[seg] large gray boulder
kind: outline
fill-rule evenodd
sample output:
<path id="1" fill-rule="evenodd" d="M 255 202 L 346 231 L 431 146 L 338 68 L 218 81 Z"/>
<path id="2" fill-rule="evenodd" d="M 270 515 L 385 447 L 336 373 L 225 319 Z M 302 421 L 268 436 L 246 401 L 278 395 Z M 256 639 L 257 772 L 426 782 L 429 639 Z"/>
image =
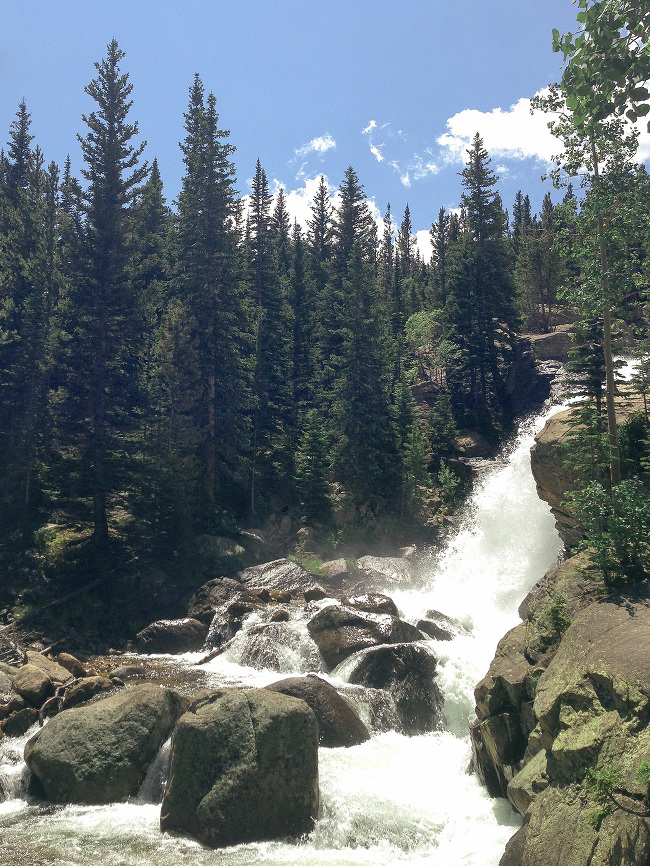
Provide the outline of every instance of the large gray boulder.
<path id="1" fill-rule="evenodd" d="M 318 724 L 320 745 L 326 747 L 347 747 L 367 741 L 370 735 L 367 728 L 351 705 L 340 695 L 334 687 L 316 675 L 310 674 L 305 677 L 290 677 L 265 687 L 270 690 L 304 700 L 315 714 Z"/>
<path id="2" fill-rule="evenodd" d="M 44 671 L 32 664 L 25 664 L 19 668 L 12 682 L 13 690 L 26 700 L 33 707 L 40 708 L 45 700 L 54 693 L 54 687 L 49 677 Z"/>
<path id="3" fill-rule="evenodd" d="M 84 707 L 66 710 L 56 716 L 37 734 L 25 746 L 25 759 L 29 768 L 39 781 L 45 798 L 56 803 L 77 803 L 98 804 L 125 800 L 136 793 L 145 776 L 148 766 L 188 704 L 188 700 L 171 690 L 148 684 L 138 686 Z"/>
<path id="4" fill-rule="evenodd" d="M 263 689 L 218 691 L 198 698 L 179 721 L 173 735 L 169 775 L 161 811 L 161 830 L 187 834 L 211 847 L 275 838 L 298 837 L 312 829 L 318 808 L 318 726 L 313 711 L 301 700 Z"/>
<path id="5" fill-rule="evenodd" d="M 413 735 L 441 729 L 444 723 L 443 710 L 444 699 L 435 680 L 437 663 L 435 657 L 424 646 L 413 644 L 400 644 L 393 646 L 380 646 L 366 652 L 349 676 L 349 683 L 389 691 L 393 697 L 397 714 L 404 733 Z"/>
<path id="6" fill-rule="evenodd" d="M 393 586 L 405 584 L 410 582 L 412 578 L 412 567 L 408 560 L 398 557 L 381 557 L 366 555 L 357 560 L 357 568 L 365 582 L 371 582 L 374 586 L 383 585 Z"/>
<path id="7" fill-rule="evenodd" d="M 188 608 L 188 616 L 201 621 L 209 625 L 214 617 L 215 611 L 235 597 L 242 589 L 242 585 L 238 581 L 225 577 L 219 577 L 211 580 L 200 587 L 191 598 Z"/>
<path id="8" fill-rule="evenodd" d="M 320 610 L 308 623 L 307 627 L 310 635 L 319 648 L 325 662 L 330 670 L 351 655 L 361 650 L 382 644 L 393 644 L 421 640 L 422 636 L 416 627 L 390 614 L 371 613 L 337 604 L 332 604 Z"/>
<path id="9" fill-rule="evenodd" d="M 187 617 L 179 619 L 154 621 L 136 635 L 136 641 L 140 650 L 147 653 L 166 653 L 170 654 L 197 651 L 203 647 L 208 631 L 208 627 L 198 620 Z"/>

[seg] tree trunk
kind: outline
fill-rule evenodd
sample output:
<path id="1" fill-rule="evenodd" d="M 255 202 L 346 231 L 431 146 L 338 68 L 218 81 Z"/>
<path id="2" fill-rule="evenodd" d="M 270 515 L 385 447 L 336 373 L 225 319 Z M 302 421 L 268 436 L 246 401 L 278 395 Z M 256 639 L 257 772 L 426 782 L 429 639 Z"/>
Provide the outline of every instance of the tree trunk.
<path id="1" fill-rule="evenodd" d="M 597 227 L 601 268 L 601 280 L 604 300 L 603 305 L 603 347 L 606 375 L 606 406 L 608 430 L 608 438 L 610 450 L 610 477 L 612 488 L 620 483 L 620 454 L 614 398 L 615 394 L 615 384 L 612 348 L 611 309 L 609 298 L 609 267 L 606 246 L 605 231 L 602 216 L 599 212 L 597 218 Z M 591 144 L 594 178 L 594 183 L 600 188 L 599 165 L 594 139 Z"/>

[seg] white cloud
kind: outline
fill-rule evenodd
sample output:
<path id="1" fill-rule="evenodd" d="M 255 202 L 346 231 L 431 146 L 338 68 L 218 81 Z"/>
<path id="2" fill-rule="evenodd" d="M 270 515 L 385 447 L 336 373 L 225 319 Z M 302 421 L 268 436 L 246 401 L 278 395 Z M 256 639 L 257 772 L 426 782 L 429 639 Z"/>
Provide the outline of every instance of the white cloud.
<path id="1" fill-rule="evenodd" d="M 369 149 L 378 162 L 383 162 L 384 158 L 381 152 L 381 147 L 385 146 L 383 145 L 376 146 L 371 144 Z"/>
<path id="2" fill-rule="evenodd" d="M 415 233 L 416 245 L 424 262 L 429 262 L 431 258 L 432 252 L 431 240 L 429 230 L 425 229 L 424 230 L 420 230 Z"/>
<path id="3" fill-rule="evenodd" d="M 368 134 L 377 128 L 377 124 L 375 120 L 371 120 L 368 125 L 367 127 L 362 130 L 362 134 Z"/>
<path id="4" fill-rule="evenodd" d="M 336 147 L 336 142 L 329 133 L 323 136 L 316 137 L 306 144 L 299 148 L 294 150 L 296 157 L 304 157 L 311 153 L 315 153 L 322 154 Z"/>
<path id="5" fill-rule="evenodd" d="M 447 130 L 437 140 L 442 149 L 443 157 L 447 162 L 462 162 L 476 132 L 480 134 L 486 148 L 491 156 L 521 160 L 531 158 L 547 164 L 551 163 L 553 155 L 561 150 L 560 142 L 552 135 L 547 125 L 554 115 L 541 112 L 530 113 L 531 99 L 521 98 L 507 110 L 496 108 L 486 113 L 475 109 L 465 109 L 451 117 L 447 122 Z"/>

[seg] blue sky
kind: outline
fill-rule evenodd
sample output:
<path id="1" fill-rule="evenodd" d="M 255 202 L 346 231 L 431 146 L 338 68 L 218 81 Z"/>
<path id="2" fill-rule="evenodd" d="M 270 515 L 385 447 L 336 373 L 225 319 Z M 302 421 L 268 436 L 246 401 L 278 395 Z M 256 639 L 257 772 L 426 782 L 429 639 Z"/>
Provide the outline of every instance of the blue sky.
<path id="1" fill-rule="evenodd" d="M 32 131 L 46 158 L 61 165 L 69 152 L 75 174 L 82 164 L 76 134 L 86 132 L 81 116 L 95 107 L 83 88 L 96 75 L 93 63 L 104 56 L 107 44 L 114 36 L 126 54 L 122 67 L 134 85 L 132 119 L 138 120 L 148 159 L 158 157 L 168 202 L 172 202 L 180 188 L 183 168 L 180 149 L 189 88 L 196 71 L 216 97 L 221 126 L 230 130 L 240 193 L 247 193 L 258 156 L 272 185 L 283 184 L 296 218 L 305 219 L 318 176 L 325 174 L 334 191 L 351 164 L 380 214 L 389 202 L 398 222 L 408 202 L 414 229 L 426 233 L 441 206 L 457 207 L 462 189 L 459 174 L 467 141 L 479 130 L 491 154 L 504 204 L 510 208 L 517 189 L 529 194 L 536 211 L 548 186 L 540 181 L 547 158 L 558 148 L 546 132 L 544 119 L 530 118 L 527 100 L 560 75 L 560 58 L 551 51 L 551 29 L 571 30 L 577 9 L 569 0 L 409 0 L 401 4 L 375 0 L 77 0 L 0 0 L 0 142 L 5 142 L 19 102 L 24 98 L 32 117 Z"/>

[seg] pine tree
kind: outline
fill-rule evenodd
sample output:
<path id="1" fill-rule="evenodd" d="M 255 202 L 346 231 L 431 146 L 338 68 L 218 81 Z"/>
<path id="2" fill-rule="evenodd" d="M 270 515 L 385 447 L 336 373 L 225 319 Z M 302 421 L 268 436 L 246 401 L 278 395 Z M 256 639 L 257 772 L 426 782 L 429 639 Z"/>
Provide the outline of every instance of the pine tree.
<path id="1" fill-rule="evenodd" d="M 432 250 L 433 294 L 433 302 L 435 306 L 443 306 L 447 298 L 447 259 L 450 242 L 450 225 L 451 219 L 444 207 L 440 207 L 437 222 L 432 224 L 430 235 Z"/>
<path id="2" fill-rule="evenodd" d="M 197 452 L 199 471 L 197 498 L 202 516 L 201 526 L 205 529 L 217 529 L 224 512 L 243 512 L 250 409 L 252 402 L 248 365 L 250 351 L 248 310 L 243 291 L 236 225 L 237 211 L 234 188 L 235 173 L 231 158 L 235 148 L 228 142 L 229 132 L 220 128 L 215 96 L 211 93 L 206 98 L 200 77 L 196 75 L 190 89 L 190 98 L 185 120 L 186 136 L 181 146 L 185 170 L 178 202 L 177 233 L 177 281 L 179 295 L 195 328 L 199 384 L 197 402 L 193 414 L 198 436 Z"/>
<path id="3" fill-rule="evenodd" d="M 93 540 L 97 552 L 104 552 L 108 544 L 108 496 L 124 484 L 124 451 L 135 422 L 134 412 L 138 402 L 138 344 L 142 329 L 138 303 L 129 280 L 129 232 L 133 200 L 148 173 L 147 163 L 139 164 L 145 141 L 136 146 L 131 142 L 138 133 L 137 123 L 128 123 L 127 118 L 133 102 L 129 99 L 132 89 L 127 74 L 121 74 L 119 65 L 124 56 L 114 39 L 108 46 L 106 58 L 96 65 L 97 76 L 85 89 L 97 104 L 97 110 L 84 117 L 88 130 L 85 136 L 78 136 L 86 166 L 82 173 L 88 184 L 84 197 L 84 238 L 87 251 L 84 278 L 77 283 L 72 297 L 74 330 L 70 335 L 75 365 L 87 365 L 83 394 L 74 396 L 86 402 L 88 414 L 84 420 L 83 457 L 90 467 L 90 484 L 93 507 Z"/>
<path id="4" fill-rule="evenodd" d="M 258 159 L 252 186 L 250 222 L 250 278 L 252 298 L 255 306 L 255 360 L 253 390 L 256 403 L 253 419 L 253 451 L 250 492 L 250 509 L 252 514 L 256 513 L 260 494 L 267 497 L 279 483 L 280 478 L 292 476 L 290 449 L 292 398 L 290 388 L 292 379 L 291 362 L 292 355 L 290 310 L 286 295 L 287 285 L 278 272 L 278 262 L 270 215 L 271 198 L 265 173 Z"/>
<path id="5" fill-rule="evenodd" d="M 331 518 L 330 486 L 328 476 L 330 471 L 327 434 L 316 410 L 312 409 L 306 415 L 296 453 L 296 479 L 302 514 L 307 523 L 328 524 Z"/>
<path id="6" fill-rule="evenodd" d="M 41 149 L 31 147 L 30 116 L 22 102 L 11 126 L 8 154 L 0 156 L 0 491 L 2 530 L 5 534 L 19 527 L 26 534 L 36 519 L 42 493 L 41 467 L 47 424 L 46 407 L 47 403 L 49 335 L 52 323 L 52 306 L 56 293 L 56 272 L 53 258 L 55 242 L 55 216 L 57 205 L 57 174 L 55 165 L 45 171 Z"/>
<path id="7" fill-rule="evenodd" d="M 494 187 L 497 179 L 490 167 L 490 160 L 478 133 L 468 151 L 468 163 L 462 174 L 464 190 L 462 198 L 466 229 L 453 248 L 448 267 L 449 295 L 446 308 L 448 319 L 453 328 L 453 338 L 462 354 L 460 365 L 456 371 L 453 391 L 455 398 L 467 413 L 467 422 L 490 423 L 490 412 L 501 412 L 505 399 L 504 376 L 512 344 L 515 320 L 514 291 L 509 250 L 506 238 L 506 217 Z"/>

